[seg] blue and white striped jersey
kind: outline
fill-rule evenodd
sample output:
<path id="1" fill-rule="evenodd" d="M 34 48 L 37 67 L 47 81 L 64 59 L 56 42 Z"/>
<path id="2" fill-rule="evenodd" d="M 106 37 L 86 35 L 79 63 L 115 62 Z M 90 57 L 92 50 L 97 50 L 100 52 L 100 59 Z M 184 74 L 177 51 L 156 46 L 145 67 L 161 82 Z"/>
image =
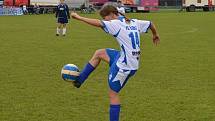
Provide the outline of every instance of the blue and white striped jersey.
<path id="1" fill-rule="evenodd" d="M 151 22 L 149 21 L 133 19 L 130 20 L 130 23 L 127 23 L 124 17 L 119 17 L 119 19 L 108 21 L 102 21 L 104 31 L 114 36 L 116 39 L 121 48 L 120 55 L 119 59 L 117 61 L 117 65 L 120 69 L 129 70 L 136 70 L 139 68 L 140 50 L 140 33 L 146 33 L 151 24 Z"/>

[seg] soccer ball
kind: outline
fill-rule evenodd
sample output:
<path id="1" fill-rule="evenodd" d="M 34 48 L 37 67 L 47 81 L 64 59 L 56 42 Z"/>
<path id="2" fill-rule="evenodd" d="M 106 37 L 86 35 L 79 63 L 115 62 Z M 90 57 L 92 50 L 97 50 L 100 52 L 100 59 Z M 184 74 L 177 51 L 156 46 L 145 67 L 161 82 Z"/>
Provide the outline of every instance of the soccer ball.
<path id="1" fill-rule="evenodd" d="M 72 82 L 70 81 L 76 81 L 78 78 L 79 74 L 79 70 L 77 66 L 73 64 L 67 64 L 62 68 L 61 73 L 61 78 L 62 76 L 63 80 Z"/>

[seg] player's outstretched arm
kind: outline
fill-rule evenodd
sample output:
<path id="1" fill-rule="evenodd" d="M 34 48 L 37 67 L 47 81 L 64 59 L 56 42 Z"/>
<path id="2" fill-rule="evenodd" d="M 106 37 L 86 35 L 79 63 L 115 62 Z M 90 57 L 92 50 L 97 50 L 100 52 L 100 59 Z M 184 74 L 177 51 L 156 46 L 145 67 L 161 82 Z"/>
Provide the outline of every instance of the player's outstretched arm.
<path id="1" fill-rule="evenodd" d="M 152 22 L 150 28 L 151 29 L 153 36 L 153 43 L 156 45 L 158 45 L 160 41 L 160 38 L 156 28 L 154 24 Z"/>
<path id="2" fill-rule="evenodd" d="M 81 16 L 76 13 L 72 12 L 71 15 L 71 17 L 77 20 L 82 21 L 93 26 L 100 27 L 102 27 L 102 22 L 101 21 L 97 19 L 93 19 L 84 17 Z"/>

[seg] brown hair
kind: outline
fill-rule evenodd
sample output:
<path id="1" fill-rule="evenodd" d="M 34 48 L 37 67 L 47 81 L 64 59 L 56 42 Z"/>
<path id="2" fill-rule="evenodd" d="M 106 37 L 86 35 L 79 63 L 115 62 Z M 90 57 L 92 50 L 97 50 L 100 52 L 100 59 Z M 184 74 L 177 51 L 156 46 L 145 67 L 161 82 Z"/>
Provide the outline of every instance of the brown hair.
<path id="1" fill-rule="evenodd" d="M 118 15 L 118 11 L 116 7 L 114 5 L 108 4 L 107 4 L 103 5 L 104 6 L 100 9 L 99 13 L 102 18 L 104 18 L 106 16 L 110 15 L 112 13 L 116 15 Z"/>
<path id="2" fill-rule="evenodd" d="M 116 5 L 112 3 L 105 3 L 107 4 L 103 5 L 99 12 L 100 16 L 103 18 L 106 16 L 110 15 L 112 13 L 118 16 L 119 15 L 120 15 L 124 16 L 127 22 L 130 22 L 130 19 L 123 14 L 119 12 L 118 11 Z"/>

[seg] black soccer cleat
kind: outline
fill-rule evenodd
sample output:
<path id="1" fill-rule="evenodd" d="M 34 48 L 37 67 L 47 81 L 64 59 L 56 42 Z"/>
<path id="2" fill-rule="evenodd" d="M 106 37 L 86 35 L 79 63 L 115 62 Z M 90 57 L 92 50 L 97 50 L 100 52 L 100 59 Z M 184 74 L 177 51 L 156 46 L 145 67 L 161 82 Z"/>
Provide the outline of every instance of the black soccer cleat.
<path id="1" fill-rule="evenodd" d="M 56 36 L 59 36 L 59 34 L 56 34 Z"/>
<path id="2" fill-rule="evenodd" d="M 73 81 L 73 86 L 77 87 L 75 88 L 80 88 L 81 87 L 81 83 L 77 81 Z"/>

